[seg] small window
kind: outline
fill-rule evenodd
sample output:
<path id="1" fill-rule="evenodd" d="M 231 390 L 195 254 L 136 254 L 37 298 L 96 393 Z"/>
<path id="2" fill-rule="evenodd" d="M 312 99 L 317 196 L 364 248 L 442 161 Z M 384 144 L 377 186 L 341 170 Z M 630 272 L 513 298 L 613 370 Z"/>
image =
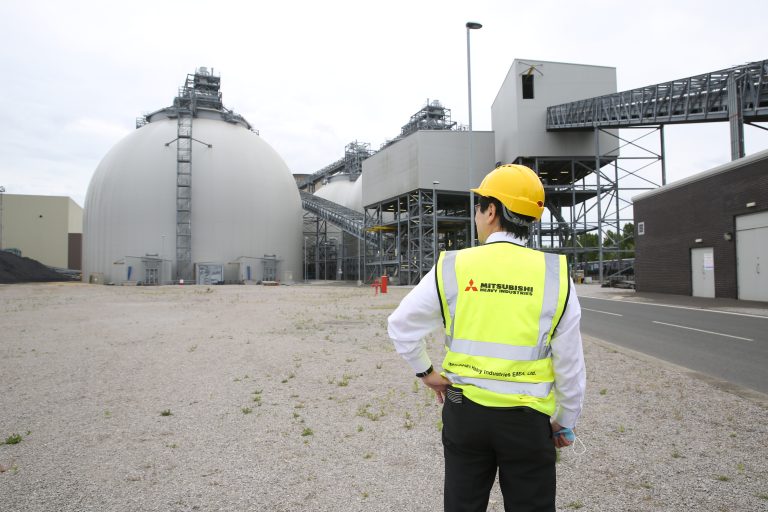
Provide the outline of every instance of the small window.
<path id="1" fill-rule="evenodd" d="M 637 234 L 640 235 L 644 235 L 645 233 L 645 229 L 644 222 L 638 222 L 637 227 Z"/>
<path id="2" fill-rule="evenodd" d="M 522 75 L 522 87 L 523 99 L 534 99 L 534 78 L 533 74 Z"/>

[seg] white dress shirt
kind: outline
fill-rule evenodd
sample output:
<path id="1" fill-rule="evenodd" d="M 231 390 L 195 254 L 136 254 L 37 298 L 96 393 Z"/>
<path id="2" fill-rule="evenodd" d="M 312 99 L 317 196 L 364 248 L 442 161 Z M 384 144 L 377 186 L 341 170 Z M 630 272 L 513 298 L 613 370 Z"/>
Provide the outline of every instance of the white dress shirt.
<path id="1" fill-rule="evenodd" d="M 581 310 L 573 282 L 570 282 L 570 293 L 565 310 L 551 340 L 552 356 L 555 378 L 555 394 L 557 409 L 553 417 L 562 426 L 571 428 L 575 426 L 581 412 L 586 383 L 586 376 L 580 329 Z M 421 280 L 419 284 L 403 299 L 398 307 L 388 318 L 388 335 L 392 340 L 397 351 L 410 365 L 415 373 L 423 372 L 432 365 L 430 358 L 427 352 L 424 337 L 443 325 L 440 300 L 437 290 L 434 266 Z M 486 243 L 497 242 L 509 242 L 523 246 L 524 242 L 510 233 L 497 231 L 489 236 Z"/>

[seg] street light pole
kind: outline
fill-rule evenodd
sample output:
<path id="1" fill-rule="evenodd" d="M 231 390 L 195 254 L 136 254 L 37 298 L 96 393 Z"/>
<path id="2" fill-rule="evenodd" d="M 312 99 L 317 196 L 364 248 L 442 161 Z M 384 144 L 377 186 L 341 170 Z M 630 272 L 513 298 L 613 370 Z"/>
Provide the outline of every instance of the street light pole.
<path id="1" fill-rule="evenodd" d="M 467 66 L 468 88 L 468 104 L 469 126 L 469 164 L 468 168 L 470 195 L 469 207 L 470 213 L 470 247 L 474 247 L 475 233 L 474 202 L 474 193 L 470 189 L 474 186 L 473 177 L 473 169 L 474 165 L 473 146 L 472 113 L 471 75 L 470 46 L 470 30 L 474 30 L 482 28 L 482 24 L 475 22 L 466 22 L 467 44 Z"/>
<path id="2" fill-rule="evenodd" d="M 436 187 L 441 182 L 437 181 L 433 181 L 432 193 L 433 207 L 432 205 L 433 217 L 433 265 L 436 265 L 439 254 L 438 237 L 437 209 L 437 202 Z"/>

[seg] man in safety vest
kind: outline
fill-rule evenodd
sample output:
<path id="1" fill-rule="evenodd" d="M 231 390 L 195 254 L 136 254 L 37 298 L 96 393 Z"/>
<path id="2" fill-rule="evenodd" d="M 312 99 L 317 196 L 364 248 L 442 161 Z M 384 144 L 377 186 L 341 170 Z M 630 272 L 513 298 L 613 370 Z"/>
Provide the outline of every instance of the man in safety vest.
<path id="1" fill-rule="evenodd" d="M 525 247 L 532 221 L 540 219 L 544 209 L 544 188 L 534 171 L 522 165 L 502 165 L 488 174 L 477 189 L 476 224 L 480 246 L 441 253 L 437 263 L 388 318 L 388 332 L 396 348 L 426 385 L 435 391 L 439 403 L 444 403 L 442 436 L 445 460 L 444 503 L 445 511 L 485 511 L 497 470 L 506 511 L 555 511 L 555 448 L 572 444 L 572 432 L 581 411 L 585 387 L 585 371 L 579 326 L 581 312 L 564 256 L 536 251 Z M 423 338 L 440 325 L 444 326 L 446 351 L 442 373 L 434 372 Z"/>

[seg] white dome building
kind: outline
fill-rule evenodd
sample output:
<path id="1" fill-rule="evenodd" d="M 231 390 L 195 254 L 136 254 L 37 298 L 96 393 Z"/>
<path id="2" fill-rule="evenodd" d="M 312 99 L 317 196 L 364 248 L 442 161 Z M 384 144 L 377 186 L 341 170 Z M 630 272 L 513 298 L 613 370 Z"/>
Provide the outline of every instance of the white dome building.
<path id="1" fill-rule="evenodd" d="M 146 116 L 145 124 L 116 144 L 99 163 L 88 189 L 84 214 L 84 280 L 124 283 L 161 284 L 181 280 L 203 283 L 262 281 L 291 281 L 301 275 L 302 235 L 302 208 L 296 184 L 287 166 L 279 155 L 253 131 L 247 121 L 222 106 L 218 79 L 201 67 L 194 75 L 189 75 L 181 96 L 176 98 L 173 106 Z"/>
<path id="2" fill-rule="evenodd" d="M 362 175 L 358 176 L 355 181 L 350 180 L 349 174 L 338 174 L 327 179 L 327 182 L 317 189 L 314 195 L 359 212 L 363 212 L 362 203 Z"/>

